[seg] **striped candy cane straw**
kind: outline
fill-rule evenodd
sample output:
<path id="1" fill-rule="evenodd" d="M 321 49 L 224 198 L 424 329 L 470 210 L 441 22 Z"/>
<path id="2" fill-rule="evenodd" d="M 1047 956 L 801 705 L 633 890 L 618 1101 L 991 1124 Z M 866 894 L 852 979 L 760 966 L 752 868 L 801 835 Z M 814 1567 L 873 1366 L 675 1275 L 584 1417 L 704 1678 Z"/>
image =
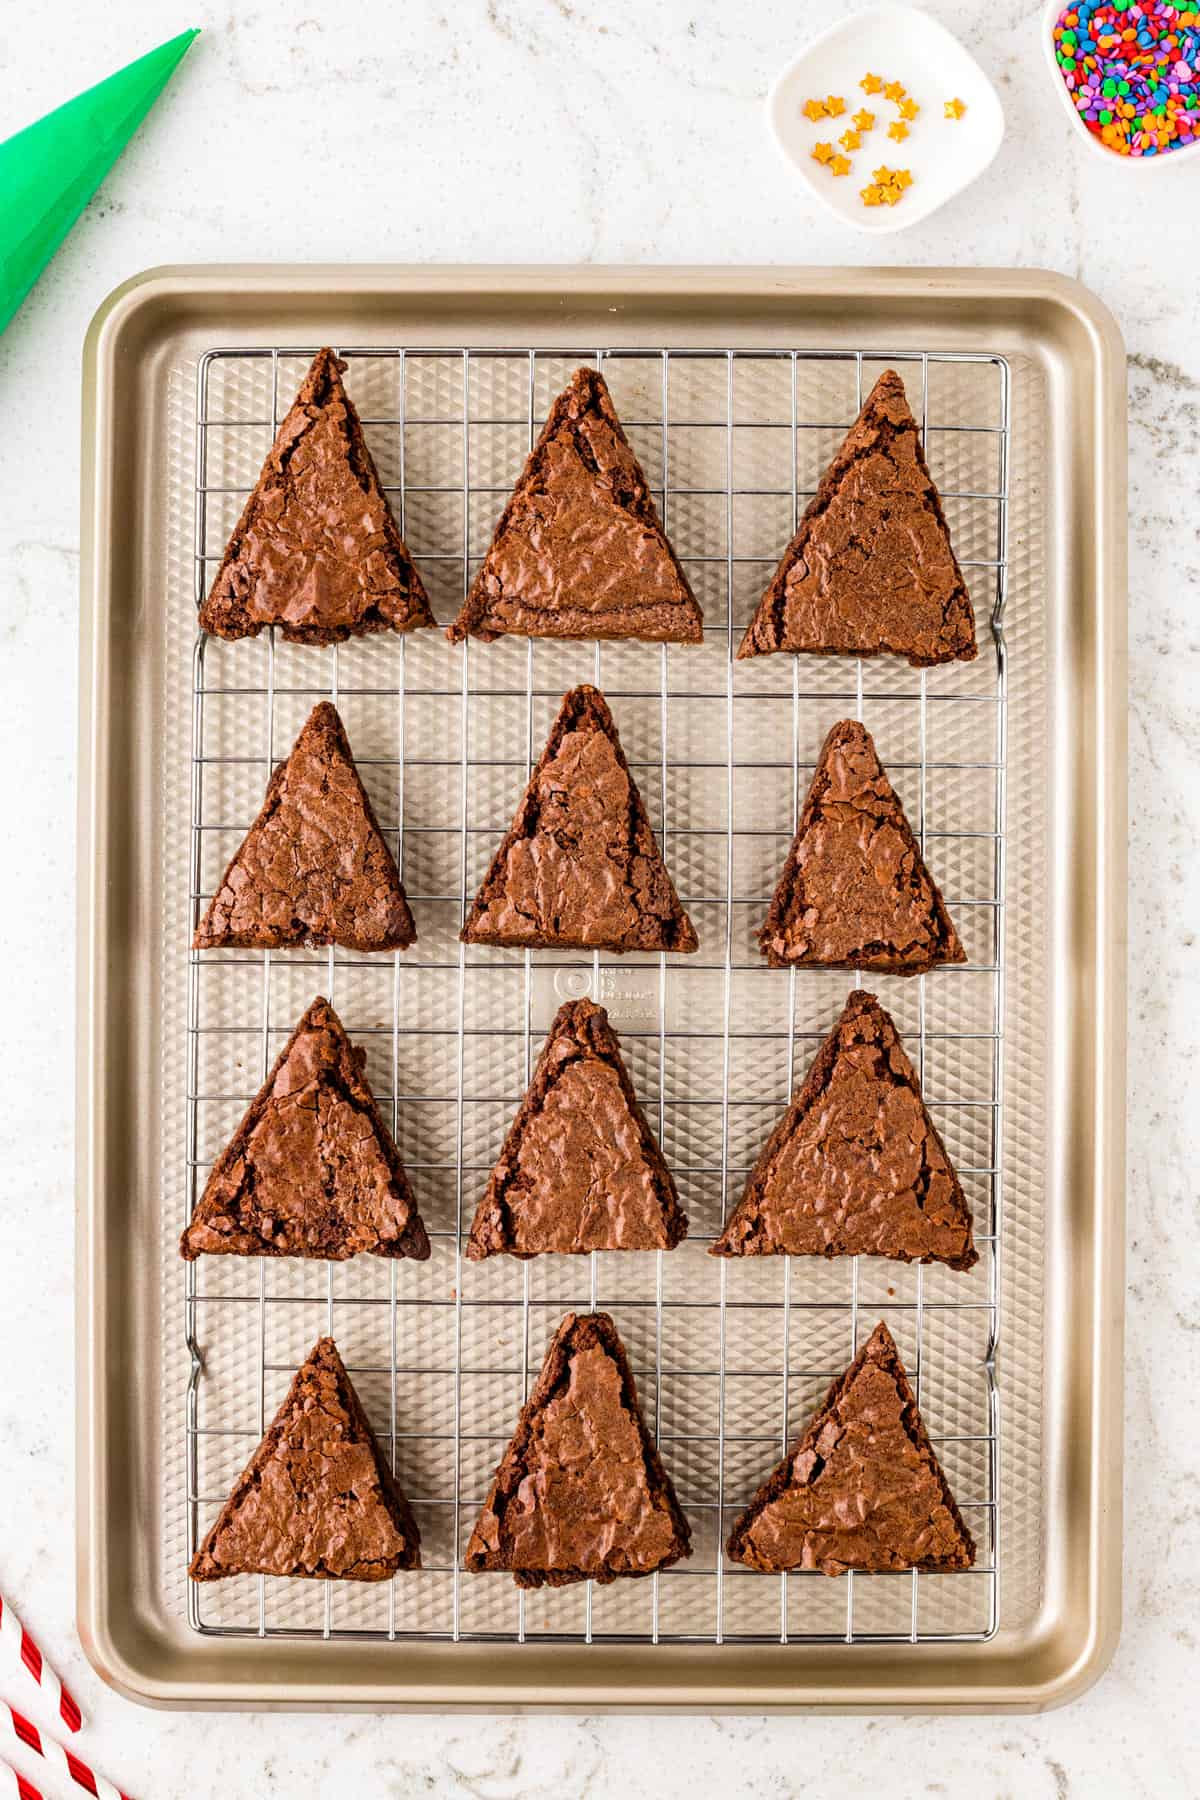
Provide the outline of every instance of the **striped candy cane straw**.
<path id="1" fill-rule="evenodd" d="M 0 1700 L 0 1720 L 6 1713 L 16 1738 L 27 1747 L 67 1774 L 75 1784 L 98 1800 L 130 1800 L 113 1783 L 98 1775 L 76 1755 L 40 1729 L 7 1702 Z"/>
<path id="2" fill-rule="evenodd" d="M 44 1659 L 40 1650 L 23 1626 L 7 1600 L 0 1593 L 0 1644 L 6 1644 L 10 1653 L 19 1657 L 32 1677 L 43 1689 L 50 1704 L 55 1707 L 69 1730 L 76 1733 L 83 1723 L 80 1709 L 53 1669 Z"/>
<path id="3" fill-rule="evenodd" d="M 43 1794 L 5 1760 L 0 1757 L 0 1795 L 11 1796 L 15 1800 L 44 1800 Z"/>

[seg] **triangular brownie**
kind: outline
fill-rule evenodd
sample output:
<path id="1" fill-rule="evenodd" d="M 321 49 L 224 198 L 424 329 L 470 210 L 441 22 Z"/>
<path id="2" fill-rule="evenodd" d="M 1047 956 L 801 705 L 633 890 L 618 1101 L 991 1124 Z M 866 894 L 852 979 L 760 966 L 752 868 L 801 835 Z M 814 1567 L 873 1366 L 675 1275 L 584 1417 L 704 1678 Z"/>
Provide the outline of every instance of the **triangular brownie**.
<path id="1" fill-rule="evenodd" d="M 658 642 L 700 642 L 703 635 L 702 614 L 680 564 L 666 536 L 642 470 L 620 424 L 603 377 L 592 368 L 580 368 L 557 399 L 498 524 L 489 549 L 449 635 L 453 642 L 472 635 L 488 642 L 503 634 L 548 638 L 629 639 Z"/>
<path id="2" fill-rule="evenodd" d="M 927 467 L 918 430 L 899 376 L 890 369 L 880 377 L 811 500 L 738 650 L 739 659 L 782 651 L 866 656 L 887 653 L 903 655 L 916 667 L 974 658 L 977 653 L 973 608 L 951 542 L 939 495 Z"/>
<path id="3" fill-rule="evenodd" d="M 397 1571 L 420 1568 L 420 1533 L 406 1498 L 391 1473 L 332 1339 L 323 1337 L 297 1372 L 285 1401 L 192 1560 L 188 1573 L 198 1582 L 248 1574 L 372 1581 L 387 1580 Z"/>
<path id="4" fill-rule="evenodd" d="M 641 1413 L 631 1370 L 613 1321 L 607 1314 L 566 1315 L 557 1331 L 469 1540 L 464 1563 L 470 1573 L 510 1569 L 519 1588 L 561 1587 L 587 1578 L 606 1584 L 620 1576 L 645 1576 L 690 1554 L 690 1530 Z"/>
<path id="5" fill-rule="evenodd" d="M 478 1207 L 466 1252 L 475 1261 L 503 1252 L 525 1258 L 548 1252 L 576 1254 L 600 1250 L 658 1250 L 675 1248 L 688 1228 L 672 1178 L 638 1101 L 605 1010 L 585 999 L 564 1004 L 555 1018 L 528 1089 Z"/>
<path id="6" fill-rule="evenodd" d="M 966 954 L 869 734 L 860 723 L 844 719 L 829 731 L 803 806 L 794 840 L 758 940 L 771 967 L 798 965 L 859 968 L 894 974 L 923 973 L 941 963 L 964 963 Z"/>
<path id="7" fill-rule="evenodd" d="M 434 623 L 426 593 L 390 509 L 354 407 L 340 379 L 346 366 L 328 348 L 319 350 L 293 406 L 281 424 L 258 481 L 229 542 L 212 588 L 200 607 L 201 628 L 228 640 L 257 635 L 266 626 L 279 626 L 288 640 L 321 646 L 384 629 L 401 632 Z"/>
<path id="8" fill-rule="evenodd" d="M 818 1570 L 833 1577 L 850 1570 L 870 1573 L 915 1568 L 937 1572 L 968 1569 L 977 1553 L 931 1445 L 891 1333 L 882 1321 L 842 1376 L 836 1379 L 793 1450 L 774 1470 L 736 1522 L 727 1543 L 727 1554 L 735 1561 L 770 1574 L 792 1569 Z"/>
<path id="9" fill-rule="evenodd" d="M 287 759 L 272 772 L 262 809 L 226 871 L 196 933 L 194 947 L 273 948 L 333 944 L 364 953 L 407 948 L 416 938 L 415 927 L 393 855 L 384 839 L 357 770 L 342 722 L 333 704 L 324 701 L 315 707 Z"/>
<path id="10" fill-rule="evenodd" d="M 604 696 L 585 684 L 567 693 L 510 828 L 500 845 L 461 934 L 464 942 L 514 947 L 572 947 L 620 952 L 664 950 L 691 952 L 698 948 L 698 939 L 666 869 Z"/>
<path id="11" fill-rule="evenodd" d="M 226 1149 L 216 1161 L 181 1243 L 181 1256 L 190 1261 L 202 1253 L 343 1260 L 361 1252 L 426 1260 L 431 1250 L 398 1150 L 383 1122 L 363 1073 L 366 1053 L 352 1045 L 330 1003 L 319 996 L 304 1014 Z"/>
<path id="12" fill-rule="evenodd" d="M 715 1255 L 875 1255 L 911 1262 L 942 1262 L 957 1270 L 969 1270 L 977 1261 L 970 1214 L 961 1185 L 922 1098 L 919 1081 L 892 1020 L 873 995 L 860 990 L 853 993 L 757 1161 L 740 1202 L 710 1252 Z"/>

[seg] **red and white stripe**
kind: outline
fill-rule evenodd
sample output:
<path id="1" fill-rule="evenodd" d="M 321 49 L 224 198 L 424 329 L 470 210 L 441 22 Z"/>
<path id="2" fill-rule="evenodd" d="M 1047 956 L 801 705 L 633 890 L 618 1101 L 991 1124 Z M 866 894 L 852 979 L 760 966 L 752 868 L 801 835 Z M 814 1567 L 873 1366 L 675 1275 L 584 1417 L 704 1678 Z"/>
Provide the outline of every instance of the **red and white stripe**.
<path id="1" fill-rule="evenodd" d="M 23 1625 L 5 1597 L 0 1593 L 0 1642 L 11 1656 L 19 1659 L 32 1677 L 42 1688 L 49 1703 L 70 1731 L 77 1732 L 83 1723 L 80 1709 Z"/>
<path id="2" fill-rule="evenodd" d="M 0 1757 L 0 1794 L 13 1800 L 45 1800 L 40 1791 L 5 1760 Z"/>
<path id="3" fill-rule="evenodd" d="M 35 1724 L 5 1701 L 0 1700 L 0 1722 L 7 1716 L 16 1737 L 20 1742 L 63 1772 L 78 1786 L 97 1800 L 129 1800 L 129 1796 L 96 1772 L 73 1752 L 39 1729 Z"/>

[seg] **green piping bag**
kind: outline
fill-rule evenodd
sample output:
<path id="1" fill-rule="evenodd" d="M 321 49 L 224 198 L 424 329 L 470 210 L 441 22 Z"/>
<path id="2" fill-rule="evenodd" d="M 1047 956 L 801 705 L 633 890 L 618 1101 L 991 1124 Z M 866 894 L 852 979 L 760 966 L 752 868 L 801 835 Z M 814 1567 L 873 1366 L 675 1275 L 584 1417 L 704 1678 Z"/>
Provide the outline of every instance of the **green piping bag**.
<path id="1" fill-rule="evenodd" d="M 90 88 L 0 144 L 0 327 L 3 331 L 168 82 L 199 31 L 187 30 Z"/>

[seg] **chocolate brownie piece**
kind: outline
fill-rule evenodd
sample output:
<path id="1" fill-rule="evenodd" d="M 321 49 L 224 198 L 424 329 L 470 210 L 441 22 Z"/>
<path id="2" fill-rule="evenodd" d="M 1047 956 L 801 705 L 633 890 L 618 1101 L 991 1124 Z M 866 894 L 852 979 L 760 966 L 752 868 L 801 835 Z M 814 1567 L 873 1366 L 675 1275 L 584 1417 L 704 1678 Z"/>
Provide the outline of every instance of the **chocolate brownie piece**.
<path id="1" fill-rule="evenodd" d="M 977 653 L 973 608 L 951 542 L 940 499 L 925 460 L 920 435 L 898 374 L 889 370 L 880 377 L 811 500 L 738 650 L 739 659 L 782 651 L 865 656 L 888 653 L 906 656 L 915 668 L 974 658 Z"/>
<path id="2" fill-rule="evenodd" d="M 620 952 L 666 950 L 694 952 L 699 942 L 664 864 L 605 699 L 595 687 L 583 685 L 567 693 L 510 829 L 501 843 L 460 936 L 464 942 L 512 947 L 572 947 Z"/>
<path id="3" fill-rule="evenodd" d="M 233 1137 L 212 1168 L 202 1196 L 181 1239 L 181 1256 L 190 1261 L 202 1253 L 343 1260 L 361 1252 L 426 1260 L 431 1248 L 398 1151 L 381 1117 L 363 1073 L 366 1053 L 352 1045 L 330 1003 L 318 996 L 304 1014 Z"/>
<path id="4" fill-rule="evenodd" d="M 958 1178 L 922 1098 L 919 1081 L 891 1018 L 870 992 L 854 991 L 757 1161 L 740 1202 L 709 1254 L 725 1256 L 771 1255 L 876 1255 L 909 1262 L 940 1262 L 963 1272 L 977 1263 L 970 1213 Z"/>
<path id="5" fill-rule="evenodd" d="M 966 954 L 868 732 L 859 722 L 844 720 L 828 733 L 800 817 L 796 834 L 758 940 L 771 967 L 798 965 L 857 968 L 902 975 L 926 972 L 940 963 L 964 963 Z"/>
<path id="6" fill-rule="evenodd" d="M 472 635 L 488 642 L 503 634 L 548 638 L 629 639 L 658 642 L 700 642 L 703 635 L 702 614 L 680 564 L 666 536 L 642 470 L 620 424 L 603 377 L 591 368 L 580 368 L 557 399 L 498 524 L 489 549 L 449 635 L 453 642 Z"/>
<path id="7" fill-rule="evenodd" d="M 332 703 L 324 702 L 315 707 L 287 759 L 271 775 L 262 809 L 225 873 L 193 939 L 196 949 L 230 946 L 267 949 L 334 944 L 365 953 L 408 948 L 417 932 L 393 856 L 385 841 L 360 778 L 341 719 Z"/>
<path id="8" fill-rule="evenodd" d="M 409 1504 L 391 1472 L 332 1339 L 323 1336 L 297 1372 L 285 1401 L 191 1562 L 189 1575 L 200 1582 L 247 1574 L 371 1581 L 387 1580 L 397 1571 L 420 1568 L 420 1535 Z"/>
<path id="9" fill-rule="evenodd" d="M 426 593 L 389 507 L 355 409 L 341 382 L 346 365 L 327 348 L 318 351 L 296 400 L 284 420 L 228 545 L 211 590 L 199 609 L 201 628 L 228 640 L 255 636 L 266 626 L 279 626 L 287 640 L 322 646 L 380 630 L 404 631 L 435 624 Z"/>
<path id="10" fill-rule="evenodd" d="M 548 1252 L 580 1254 L 598 1250 L 658 1250 L 675 1248 L 688 1228 L 670 1172 L 638 1101 L 605 1010 L 585 999 L 564 1004 L 555 1018 L 529 1086 L 477 1210 L 466 1251 L 475 1262 L 502 1252 L 525 1258 Z"/>
<path id="11" fill-rule="evenodd" d="M 464 1566 L 470 1572 L 511 1570 L 518 1588 L 562 1587 L 589 1578 L 605 1585 L 620 1576 L 646 1576 L 691 1554 L 690 1530 L 641 1413 L 631 1370 L 611 1316 L 598 1313 L 564 1316 L 469 1539 Z"/>
<path id="12" fill-rule="evenodd" d="M 873 1573 L 914 1568 L 937 1572 L 968 1569 L 974 1564 L 976 1550 L 927 1435 L 895 1343 L 882 1321 L 842 1376 L 836 1379 L 794 1449 L 772 1472 L 733 1527 L 726 1546 L 730 1559 L 769 1574 L 793 1569 L 818 1570 L 832 1577 L 851 1570 Z"/>

